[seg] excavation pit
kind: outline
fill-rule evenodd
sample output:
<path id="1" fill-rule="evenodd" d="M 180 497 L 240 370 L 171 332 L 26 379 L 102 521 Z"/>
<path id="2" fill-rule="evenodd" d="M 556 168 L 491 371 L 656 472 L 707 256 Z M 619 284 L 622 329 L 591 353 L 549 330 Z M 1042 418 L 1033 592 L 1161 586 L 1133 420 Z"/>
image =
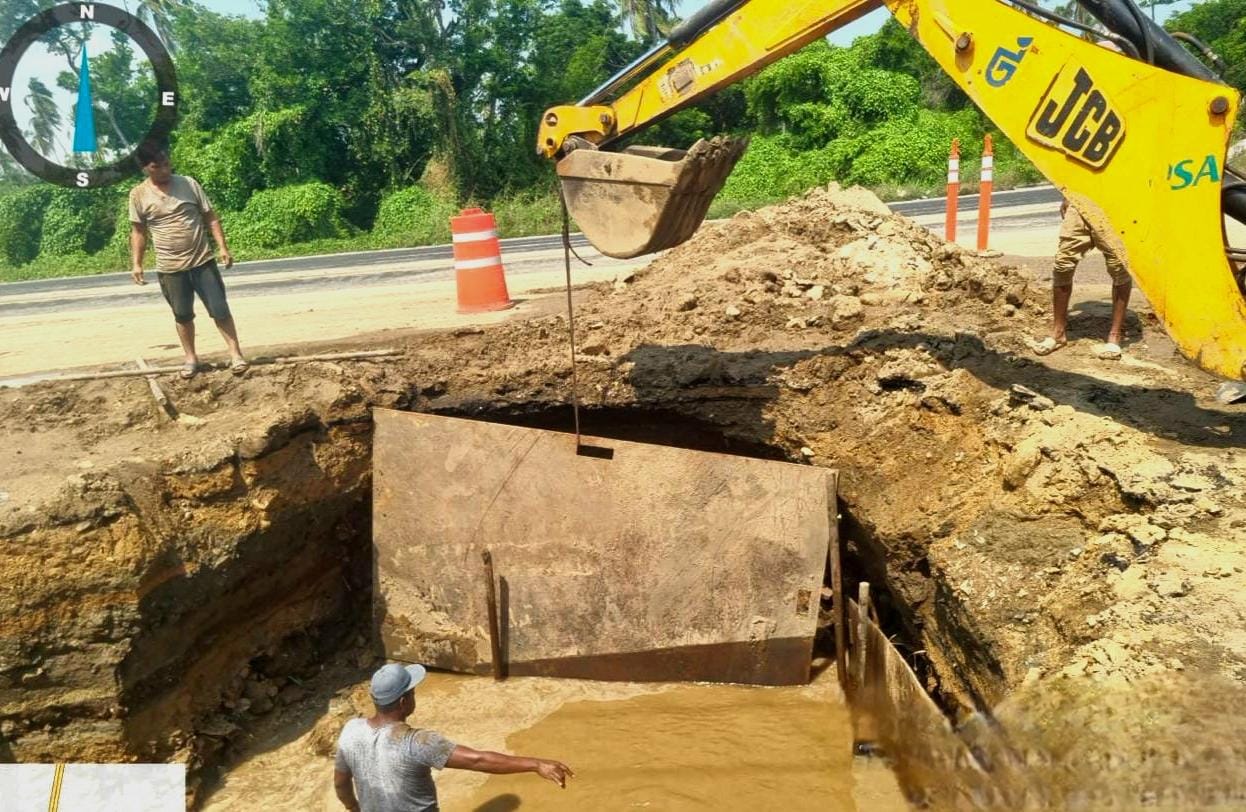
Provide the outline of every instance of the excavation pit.
<path id="1" fill-rule="evenodd" d="M 327 698 L 359 684 L 378 660 L 371 625 L 371 425 L 360 420 L 332 425 L 298 414 L 243 439 L 229 456 L 215 460 L 201 448 L 188 451 L 179 464 L 161 469 L 132 460 L 104 474 L 87 468 L 66 485 L 51 528 L 26 526 L 26 538 L 47 540 L 60 527 L 95 564 L 67 572 L 106 579 L 137 578 L 131 590 L 111 590 L 105 623 L 125 614 L 124 641 L 52 654 L 40 643 L 55 636 L 52 627 L 18 641 L 27 667 L 15 669 L 24 704 L 6 707 L 6 755 L 20 761 L 62 758 L 187 760 L 195 804 L 222 809 L 215 793 L 229 799 L 233 765 L 251 761 L 258 731 L 278 729 L 281 736 L 301 736 L 330 710 Z M 680 446 L 775 459 L 782 451 L 730 438 L 710 424 L 667 410 L 585 411 L 585 427 L 603 437 L 670 441 Z M 36 702 L 65 693 L 56 680 L 75 675 L 88 682 L 102 671 L 85 663 L 101 651 L 127 651 L 94 690 L 113 693 L 98 704 L 36 709 Z M 844 713 L 832 671 L 791 702 L 825 714 Z M 569 414 L 562 404 L 506 410 L 499 418 L 521 424 L 556 426 Z M 568 687 L 567 701 L 674 690 L 658 684 L 619 693 L 593 687 Z M 51 623 L 83 622 L 81 609 L 75 615 L 41 615 Z M 65 670 L 66 657 L 82 657 L 82 669 Z M 826 635 L 820 640 L 819 669 L 825 669 Z M 82 637 L 103 638 L 112 625 Z M 75 594 L 99 589 L 80 585 Z M 809 597 L 816 615 L 816 589 Z M 739 693 L 742 705 L 756 702 Z M 847 732 L 843 753 L 852 746 Z"/>

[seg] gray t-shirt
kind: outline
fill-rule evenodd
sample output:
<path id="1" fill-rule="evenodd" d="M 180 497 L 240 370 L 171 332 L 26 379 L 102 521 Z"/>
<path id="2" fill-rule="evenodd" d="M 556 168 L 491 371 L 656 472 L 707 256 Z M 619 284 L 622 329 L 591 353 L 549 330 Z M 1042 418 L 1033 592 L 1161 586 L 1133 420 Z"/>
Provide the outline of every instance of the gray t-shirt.
<path id="1" fill-rule="evenodd" d="M 346 723 L 339 737 L 334 769 L 352 774 L 362 812 L 438 812 L 437 795 L 430 768 L 443 769 L 456 745 L 434 731 L 413 729 L 402 723 L 392 723 L 380 728 L 372 728 L 364 718 L 355 718 Z"/>
<path id="2" fill-rule="evenodd" d="M 167 193 L 162 191 L 149 180 L 144 181 L 131 190 L 129 197 L 129 217 L 131 222 L 146 227 L 151 235 L 155 250 L 158 271 L 166 273 L 180 272 L 201 266 L 215 259 L 208 237 L 204 217 L 213 211 L 213 206 L 199 183 L 188 176 L 172 175 Z"/>

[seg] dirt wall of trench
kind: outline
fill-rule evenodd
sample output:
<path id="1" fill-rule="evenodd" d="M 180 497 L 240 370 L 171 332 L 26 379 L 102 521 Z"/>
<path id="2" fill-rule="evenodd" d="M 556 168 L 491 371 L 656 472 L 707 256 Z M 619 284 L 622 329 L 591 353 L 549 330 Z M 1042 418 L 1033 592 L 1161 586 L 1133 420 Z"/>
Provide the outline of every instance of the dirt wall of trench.
<path id="1" fill-rule="evenodd" d="M 366 616 L 369 583 L 370 426 L 365 422 L 325 425 L 309 412 L 257 429 L 221 445 L 206 431 L 174 458 L 139 456 L 95 464 L 90 458 L 75 460 L 77 471 L 4 518 L 0 538 L 0 758 L 22 761 L 187 760 L 193 770 L 216 759 L 234 725 L 228 718 L 245 688 L 237 676 L 259 660 L 280 680 L 312 668 L 316 647 L 329 651 L 359 631 L 358 617 Z M 36 456 L 41 431 L 28 432 L 23 456 Z M 160 443 L 157 423 L 146 444 Z"/>

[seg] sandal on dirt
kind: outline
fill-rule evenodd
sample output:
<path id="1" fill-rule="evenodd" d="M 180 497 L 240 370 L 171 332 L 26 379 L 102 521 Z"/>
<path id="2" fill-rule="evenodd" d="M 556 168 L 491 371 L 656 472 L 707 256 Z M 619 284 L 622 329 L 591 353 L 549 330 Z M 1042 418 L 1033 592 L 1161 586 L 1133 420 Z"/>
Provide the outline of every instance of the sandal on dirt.
<path id="1" fill-rule="evenodd" d="M 1122 348 L 1116 343 L 1109 342 L 1100 345 L 1094 349 L 1094 356 L 1101 360 L 1119 360 L 1122 355 Z"/>
<path id="2" fill-rule="evenodd" d="M 250 366 L 248 360 L 239 358 L 232 361 L 230 367 L 231 372 L 236 375 L 242 375 L 246 373 Z"/>
<path id="3" fill-rule="evenodd" d="M 188 380 L 192 378 L 196 375 L 200 368 L 198 363 L 186 362 L 188 363 L 183 364 L 179 373 L 180 378 L 184 380 Z"/>
<path id="4" fill-rule="evenodd" d="M 1042 356 L 1048 355 L 1065 346 L 1068 341 L 1058 341 L 1050 336 L 1039 341 L 1030 343 L 1031 350 L 1037 355 Z"/>

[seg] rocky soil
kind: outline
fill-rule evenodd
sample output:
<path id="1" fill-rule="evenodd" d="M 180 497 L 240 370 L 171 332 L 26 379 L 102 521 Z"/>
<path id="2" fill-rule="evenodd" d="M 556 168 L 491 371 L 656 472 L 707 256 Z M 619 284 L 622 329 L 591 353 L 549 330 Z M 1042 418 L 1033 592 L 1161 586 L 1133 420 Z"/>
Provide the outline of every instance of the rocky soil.
<path id="1" fill-rule="evenodd" d="M 992 709 L 1020 750 L 1040 749 L 1055 772 L 1035 771 L 1074 800 L 1103 770 L 1103 753 L 1127 776 L 1114 783 L 1125 803 L 1246 784 L 1246 757 L 1237 743 L 1246 674 L 1246 408 L 1215 405 L 1212 379 L 1178 358 L 1145 311 L 1132 323 L 1124 361 L 1096 361 L 1088 350 L 1092 337 L 1106 332 L 1107 307 L 1080 313 L 1069 348 L 1038 360 L 1025 341 L 1044 332 L 1047 294 L 1019 270 L 969 254 L 888 211 L 867 193 L 833 189 L 711 226 L 635 275 L 590 290 L 576 307 L 580 389 L 590 432 L 612 433 L 593 413 L 673 412 L 767 455 L 837 468 L 852 569 L 888 594 L 885 609 L 929 684 L 972 736 Z M 166 385 L 179 410 L 201 421 L 172 422 L 159 415 L 142 380 L 41 384 L 0 396 L 0 759 L 190 759 L 193 765 L 218 762 L 243 745 L 246 728 L 336 652 L 369 664 L 372 652 L 354 639 L 366 627 L 370 409 L 373 405 L 569 426 L 570 374 L 565 316 L 547 315 L 482 330 L 387 337 L 405 353 L 397 359 L 254 368 L 244 381 L 218 373 Z"/>

